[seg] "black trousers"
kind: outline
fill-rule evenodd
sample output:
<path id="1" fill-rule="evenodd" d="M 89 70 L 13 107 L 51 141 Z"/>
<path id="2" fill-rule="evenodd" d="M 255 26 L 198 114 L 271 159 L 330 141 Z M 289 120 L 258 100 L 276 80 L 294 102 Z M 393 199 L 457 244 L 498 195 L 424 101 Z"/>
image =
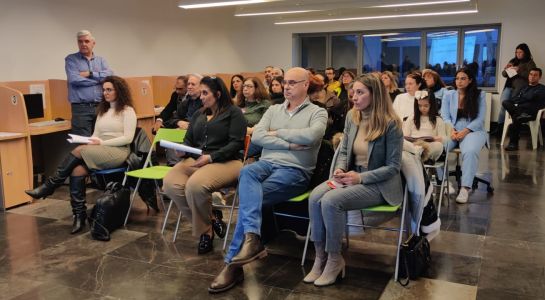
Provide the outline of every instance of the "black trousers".
<path id="1" fill-rule="evenodd" d="M 502 106 L 508 111 L 511 116 L 513 123 L 510 127 L 509 131 L 510 143 L 518 143 L 520 136 L 520 131 L 522 124 L 516 120 L 523 112 L 535 118 L 537 113 L 540 109 L 544 108 L 542 101 L 527 101 L 518 103 L 512 99 L 502 101 Z"/>

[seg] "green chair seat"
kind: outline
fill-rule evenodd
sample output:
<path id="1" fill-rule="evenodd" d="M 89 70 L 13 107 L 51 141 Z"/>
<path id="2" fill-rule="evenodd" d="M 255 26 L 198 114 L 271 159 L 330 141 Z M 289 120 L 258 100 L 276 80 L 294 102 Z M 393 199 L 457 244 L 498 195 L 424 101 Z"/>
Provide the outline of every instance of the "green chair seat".
<path id="1" fill-rule="evenodd" d="M 153 166 L 147 168 L 126 172 L 127 177 L 128 176 L 145 179 L 153 179 L 157 180 L 165 178 L 164 177 L 172 167 L 166 166 Z"/>
<path id="2" fill-rule="evenodd" d="M 382 212 L 393 213 L 397 211 L 400 208 L 401 204 L 395 206 L 387 205 L 381 205 L 373 206 L 366 208 L 362 209 L 362 211 L 373 212 Z"/>
<path id="3" fill-rule="evenodd" d="M 307 199 L 308 199 L 309 195 L 310 195 L 310 191 L 308 191 L 298 196 L 292 198 L 287 201 L 291 202 L 301 202 Z"/>

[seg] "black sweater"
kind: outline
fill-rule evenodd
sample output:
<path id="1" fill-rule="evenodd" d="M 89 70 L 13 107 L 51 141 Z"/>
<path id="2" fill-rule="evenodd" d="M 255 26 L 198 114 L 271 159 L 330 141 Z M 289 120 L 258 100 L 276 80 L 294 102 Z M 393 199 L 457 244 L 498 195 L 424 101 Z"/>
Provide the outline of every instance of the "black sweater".
<path id="1" fill-rule="evenodd" d="M 240 152 L 244 147 L 244 142 L 246 134 L 246 121 L 241 111 L 238 107 L 231 105 L 224 112 L 207 122 L 207 118 L 202 109 L 197 111 L 192 117 L 184 140 L 184 144 L 192 147 L 198 148 L 203 150 L 203 154 L 210 154 L 213 162 L 221 162 L 238 159 L 240 158 Z"/>

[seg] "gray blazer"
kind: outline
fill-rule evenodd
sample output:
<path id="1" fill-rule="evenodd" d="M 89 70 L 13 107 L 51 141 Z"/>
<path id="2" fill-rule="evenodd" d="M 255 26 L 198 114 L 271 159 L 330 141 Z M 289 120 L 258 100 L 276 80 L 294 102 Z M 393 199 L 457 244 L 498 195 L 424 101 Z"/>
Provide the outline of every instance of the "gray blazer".
<path id="1" fill-rule="evenodd" d="M 386 134 L 373 141 L 369 141 L 368 150 L 368 171 L 360 172 L 361 184 L 376 184 L 385 200 L 391 205 L 399 205 L 402 201 L 403 197 L 403 193 L 400 173 L 403 138 L 403 134 L 401 128 L 397 128 L 392 121 L 388 127 Z M 359 126 L 352 122 L 352 112 L 349 112 L 346 117 L 343 139 L 332 164 L 334 169 L 352 170 L 354 166 L 353 146 Z"/>

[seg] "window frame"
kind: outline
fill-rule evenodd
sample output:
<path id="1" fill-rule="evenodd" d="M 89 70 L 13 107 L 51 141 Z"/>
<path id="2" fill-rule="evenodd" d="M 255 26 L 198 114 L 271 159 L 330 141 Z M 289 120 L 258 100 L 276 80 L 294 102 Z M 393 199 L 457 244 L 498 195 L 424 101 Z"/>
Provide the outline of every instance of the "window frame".
<path id="1" fill-rule="evenodd" d="M 302 56 L 301 37 L 326 37 L 326 43 L 325 59 L 326 67 L 331 66 L 332 60 L 332 37 L 346 35 L 358 35 L 356 64 L 357 62 L 357 75 L 361 75 L 365 63 L 363 51 L 364 49 L 363 35 L 376 34 L 394 32 L 403 33 L 420 32 L 421 36 L 420 55 L 420 67 L 427 65 L 428 50 L 427 49 L 427 34 L 432 32 L 443 31 L 458 31 L 458 43 L 456 67 L 458 70 L 463 64 L 465 36 L 466 30 L 491 29 L 495 29 L 498 33 L 497 46 L 495 50 L 496 66 L 495 82 L 493 87 L 478 87 L 486 92 L 496 92 L 501 89 L 499 86 L 500 81 L 499 70 L 500 63 L 499 58 L 501 43 L 502 23 L 492 23 L 490 24 L 477 24 L 454 26 L 445 26 L 417 28 L 393 29 L 368 30 L 360 31 L 349 31 L 306 33 L 293 33 L 294 46 L 292 54 L 294 65 L 302 66 Z"/>

